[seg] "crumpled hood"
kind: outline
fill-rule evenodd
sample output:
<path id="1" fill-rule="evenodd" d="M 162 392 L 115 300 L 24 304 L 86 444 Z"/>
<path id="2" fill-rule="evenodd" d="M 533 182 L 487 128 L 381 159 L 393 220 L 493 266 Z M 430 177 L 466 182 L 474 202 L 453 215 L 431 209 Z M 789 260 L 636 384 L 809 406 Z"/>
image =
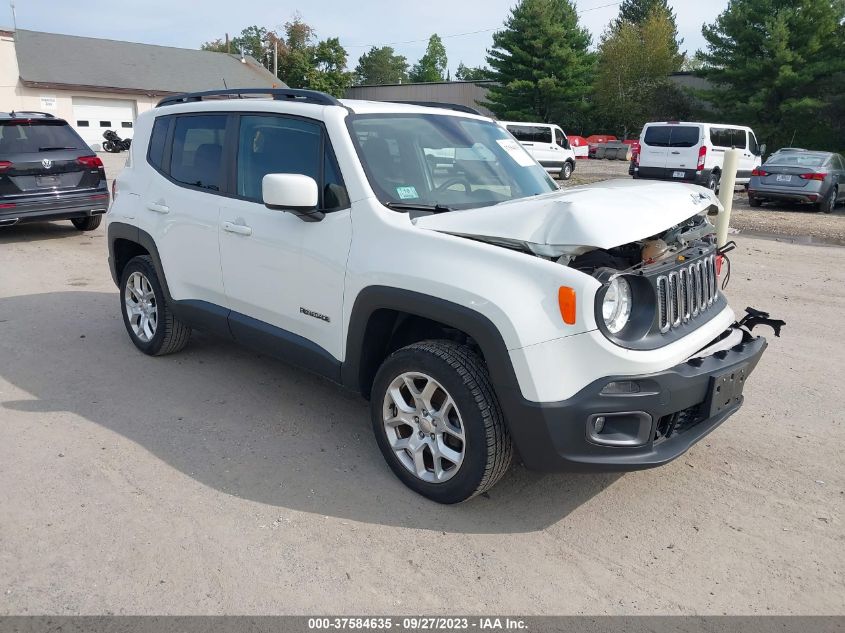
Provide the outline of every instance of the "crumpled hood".
<path id="1" fill-rule="evenodd" d="M 413 220 L 417 227 L 475 239 L 505 246 L 525 248 L 538 255 L 552 257 L 567 255 L 575 256 L 596 248 L 608 249 L 659 234 L 714 206 L 722 212 L 722 206 L 713 192 L 703 187 L 682 183 L 617 179 L 563 190 L 545 195 L 506 202 L 493 206 L 451 212 L 421 217 Z"/>

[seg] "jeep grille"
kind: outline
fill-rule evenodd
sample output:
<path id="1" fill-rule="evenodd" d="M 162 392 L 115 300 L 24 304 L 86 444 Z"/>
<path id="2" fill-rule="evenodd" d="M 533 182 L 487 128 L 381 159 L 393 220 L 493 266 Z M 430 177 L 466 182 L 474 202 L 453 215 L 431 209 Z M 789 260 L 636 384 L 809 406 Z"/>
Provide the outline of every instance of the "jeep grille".
<path id="1" fill-rule="evenodd" d="M 680 267 L 665 275 L 659 276 L 656 281 L 658 301 L 658 319 L 660 332 L 664 333 L 700 315 L 712 306 L 718 295 L 718 282 L 716 274 L 715 255 L 712 254 L 691 264 Z"/>

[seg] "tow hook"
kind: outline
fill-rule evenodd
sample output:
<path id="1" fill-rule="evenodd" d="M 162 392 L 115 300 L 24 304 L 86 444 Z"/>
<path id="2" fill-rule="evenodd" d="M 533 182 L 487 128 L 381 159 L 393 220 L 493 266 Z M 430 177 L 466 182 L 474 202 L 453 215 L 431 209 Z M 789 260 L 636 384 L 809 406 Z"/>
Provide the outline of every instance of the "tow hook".
<path id="1" fill-rule="evenodd" d="M 738 322 L 738 326 L 745 326 L 750 333 L 758 325 L 765 325 L 772 328 L 776 337 L 780 337 L 781 328 L 786 325 L 785 321 L 776 319 L 771 319 L 769 313 L 765 312 L 749 307 L 746 307 L 746 316 Z"/>

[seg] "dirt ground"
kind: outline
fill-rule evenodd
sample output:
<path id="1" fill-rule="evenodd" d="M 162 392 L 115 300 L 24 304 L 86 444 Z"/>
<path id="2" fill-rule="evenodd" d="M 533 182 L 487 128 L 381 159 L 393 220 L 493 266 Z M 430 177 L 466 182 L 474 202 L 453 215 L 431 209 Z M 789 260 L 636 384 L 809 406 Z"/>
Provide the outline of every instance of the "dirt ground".
<path id="1" fill-rule="evenodd" d="M 487 495 L 453 508 L 434 505 L 404 488 L 385 466 L 372 437 L 365 402 L 327 382 L 209 336 L 197 334 L 183 354 L 151 359 L 134 350 L 122 326 L 118 295 L 107 271 L 105 233 L 80 234 L 68 222 L 7 228 L 0 232 L 0 519 L 0 614 L 520 613 L 531 614 L 845 614 L 845 530 L 842 523 L 845 486 L 842 361 L 845 345 L 835 326 L 845 307 L 845 249 L 737 237 L 729 296 L 735 309 L 757 306 L 788 322 L 782 338 L 774 339 L 749 382 L 743 409 L 679 460 L 659 469 L 622 475 L 537 475 L 518 466 Z"/>

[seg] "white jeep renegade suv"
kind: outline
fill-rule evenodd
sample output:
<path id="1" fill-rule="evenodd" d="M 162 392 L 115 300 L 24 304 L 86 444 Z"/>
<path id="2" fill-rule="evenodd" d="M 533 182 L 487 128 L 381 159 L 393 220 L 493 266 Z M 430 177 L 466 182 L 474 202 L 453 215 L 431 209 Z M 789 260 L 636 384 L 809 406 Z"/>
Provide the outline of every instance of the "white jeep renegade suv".
<path id="1" fill-rule="evenodd" d="M 719 211 L 713 193 L 693 185 L 615 181 L 561 191 L 513 137 L 491 120 L 464 112 L 400 104 L 336 100 L 322 93 L 290 90 L 229 90 L 170 97 L 139 117 L 128 164 L 115 183 L 115 198 L 107 215 L 110 264 L 129 337 L 142 352 L 156 356 L 181 350 L 194 327 L 236 340 L 334 380 L 370 399 L 375 439 L 394 473 L 413 490 L 442 503 L 460 502 L 488 489 L 506 472 L 515 450 L 529 469 L 631 470 L 656 466 L 676 458 L 741 407 L 743 386 L 767 345 L 749 331 L 767 315 L 758 312 L 738 323 L 719 288 L 719 254 L 706 213 Z"/>

